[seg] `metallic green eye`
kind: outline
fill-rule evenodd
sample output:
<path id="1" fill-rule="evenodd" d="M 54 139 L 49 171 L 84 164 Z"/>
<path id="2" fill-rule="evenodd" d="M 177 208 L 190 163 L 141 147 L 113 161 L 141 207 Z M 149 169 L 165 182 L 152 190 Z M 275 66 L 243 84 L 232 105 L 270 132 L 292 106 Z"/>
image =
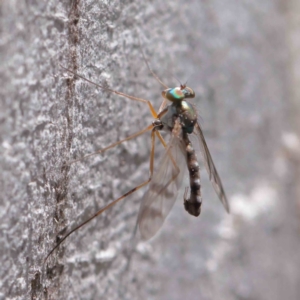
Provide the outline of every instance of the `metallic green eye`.
<path id="1" fill-rule="evenodd" d="M 195 96 L 195 92 L 190 88 L 185 86 L 181 86 L 181 87 L 170 88 L 165 90 L 162 92 L 162 96 L 172 102 L 179 102 L 186 98 L 194 98 Z"/>
<path id="2" fill-rule="evenodd" d="M 162 96 L 172 102 L 182 101 L 185 97 L 184 93 L 183 92 L 180 87 L 177 87 L 173 88 L 167 89 L 162 92 Z"/>

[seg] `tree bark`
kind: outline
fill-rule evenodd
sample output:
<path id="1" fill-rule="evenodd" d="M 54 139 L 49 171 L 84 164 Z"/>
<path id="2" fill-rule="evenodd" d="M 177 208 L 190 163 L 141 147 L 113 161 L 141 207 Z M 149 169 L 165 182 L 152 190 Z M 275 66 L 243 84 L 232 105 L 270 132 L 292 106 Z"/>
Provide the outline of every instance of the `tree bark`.
<path id="1" fill-rule="evenodd" d="M 0 260 L 0 299 L 273 299 L 300 299 L 299 221 L 299 120 L 299 53 L 297 49 L 299 5 L 294 1 L 273 0 L 255 1 L 238 0 L 144 1 L 1 1 L 0 6 L 0 77 L 1 81 L 0 138 L 1 189 L 0 206 Z M 48 253 L 67 232 L 91 216 L 98 210 L 146 180 L 149 174 L 150 133 L 107 151 L 70 165 L 68 162 L 105 147 L 151 124 L 152 118 L 147 105 L 120 97 L 86 82 L 62 69 L 60 64 L 103 86 L 150 100 L 156 109 L 160 107 L 162 86 L 150 74 L 142 54 L 142 49 L 153 70 L 169 86 L 179 85 L 174 76 L 194 89 L 196 93 L 195 103 L 201 116 L 204 133 L 230 202 L 231 214 L 227 215 L 215 195 L 203 167 L 202 173 L 203 208 L 199 218 L 194 218 L 183 211 L 182 191 L 172 212 L 158 235 L 149 242 L 132 241 L 138 210 L 145 188 L 136 192 L 73 234 L 43 264 Z M 164 149 L 157 144 L 156 167 Z"/>

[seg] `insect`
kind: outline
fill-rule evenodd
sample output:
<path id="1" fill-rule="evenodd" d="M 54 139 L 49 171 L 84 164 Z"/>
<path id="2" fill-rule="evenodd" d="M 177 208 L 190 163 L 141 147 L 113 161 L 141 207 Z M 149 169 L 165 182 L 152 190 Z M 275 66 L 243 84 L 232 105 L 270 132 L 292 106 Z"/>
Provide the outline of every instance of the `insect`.
<path id="1" fill-rule="evenodd" d="M 132 189 L 97 212 L 91 217 L 81 224 L 76 227 L 63 237 L 51 251 L 46 258 L 46 260 L 61 243 L 72 233 L 89 222 L 100 214 L 131 194 L 149 184 L 148 189 L 143 198 L 138 215 L 138 225 L 142 238 L 146 240 L 154 236 L 161 227 L 172 207 L 175 201 L 183 179 L 184 171 L 187 168 L 189 172 L 190 187 L 185 189 L 184 198 L 184 206 L 186 211 L 193 216 L 199 216 L 201 211 L 202 198 L 201 193 L 200 170 L 195 151 L 189 136 L 194 135 L 197 139 L 200 146 L 206 168 L 213 186 L 226 211 L 229 212 L 229 205 L 219 176 L 206 143 L 202 130 L 197 119 L 197 113 L 193 105 L 185 99 L 195 98 L 195 92 L 184 84 L 174 88 L 168 88 L 150 68 L 146 60 L 147 67 L 158 82 L 162 84 L 166 89 L 161 92 L 164 99 L 157 114 L 150 101 L 123 93 L 100 85 L 62 66 L 63 69 L 77 77 L 98 87 L 103 90 L 122 96 L 134 101 L 138 101 L 147 104 L 154 119 L 152 123 L 142 130 L 130 136 L 94 153 L 85 156 L 70 163 L 73 163 L 86 158 L 97 153 L 101 153 L 122 143 L 137 137 L 151 130 L 150 175 L 148 179 L 136 187 Z M 158 171 L 154 174 L 154 146 L 157 137 L 165 148 L 165 152 L 159 167 Z M 171 137 L 167 144 L 161 133 L 162 131 L 170 133 Z M 190 189 L 190 195 L 188 195 Z"/>

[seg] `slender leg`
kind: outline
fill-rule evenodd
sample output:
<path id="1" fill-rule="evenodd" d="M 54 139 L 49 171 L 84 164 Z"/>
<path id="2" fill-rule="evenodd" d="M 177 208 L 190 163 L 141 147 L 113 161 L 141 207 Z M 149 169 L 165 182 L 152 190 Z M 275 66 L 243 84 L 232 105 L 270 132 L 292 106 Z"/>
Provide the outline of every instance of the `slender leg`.
<path id="1" fill-rule="evenodd" d="M 143 134 L 148 131 L 153 129 L 153 125 L 152 124 L 150 125 L 144 129 L 136 133 L 132 134 L 132 135 L 114 143 L 108 146 L 93 153 L 91 153 L 80 158 L 69 162 L 67 165 L 70 165 L 77 162 L 85 159 L 91 156 L 102 153 L 124 142 L 135 138 Z"/>
<path id="2" fill-rule="evenodd" d="M 158 113 L 159 113 L 164 110 L 167 105 L 168 100 L 166 99 L 165 98 L 160 106 L 159 111 L 158 109 Z"/>
<path id="3" fill-rule="evenodd" d="M 132 100 L 141 102 L 149 104 L 148 105 L 151 113 L 154 118 L 157 118 L 157 114 L 152 104 L 149 100 L 147 100 L 137 97 L 132 96 L 109 88 L 104 87 L 80 75 L 65 67 L 61 65 L 60 65 L 63 69 L 84 80 L 102 89 L 103 90 L 119 95 Z"/>
<path id="4" fill-rule="evenodd" d="M 156 131 L 156 134 L 160 141 L 166 149 L 167 145 L 163 137 L 162 137 L 160 132 L 158 131 Z"/>
<path id="5" fill-rule="evenodd" d="M 120 201 L 149 183 L 151 180 L 153 173 L 154 159 L 155 139 L 155 130 L 153 129 L 151 133 L 151 145 L 150 164 L 150 168 L 149 166 L 150 174 L 148 180 L 145 181 L 139 185 L 112 202 L 97 212 L 91 217 L 79 225 L 77 226 L 64 236 L 57 244 L 49 253 L 45 259 L 44 263 L 46 262 L 49 257 L 59 246 L 64 240 L 74 232 L 98 216 L 106 210 L 110 208 Z"/>
<path id="6" fill-rule="evenodd" d="M 170 150 L 170 146 L 167 146 L 166 150 L 168 155 L 169 156 L 176 171 L 176 173 L 172 175 L 172 177 L 163 188 L 164 189 L 170 185 L 173 181 L 178 176 L 180 172 L 183 172 L 183 170 L 180 170 Z M 172 136 L 173 138 L 177 138 L 180 131 L 181 131 L 181 127 L 179 119 L 176 119 L 174 127 L 172 131 Z M 158 134 L 157 134 L 160 140 L 163 144 L 163 146 L 165 142 L 160 133 Z"/>
<path id="7" fill-rule="evenodd" d="M 167 145 L 165 141 L 161 135 L 160 132 L 156 131 L 156 134 L 160 141 L 163 145 L 166 149 L 167 147 Z M 168 153 L 173 164 L 176 169 L 178 169 L 177 165 L 174 158 L 170 152 L 168 150 Z"/>
<path id="8" fill-rule="evenodd" d="M 155 132 L 160 141 L 165 148 L 167 148 L 167 145 L 163 137 L 162 137 L 160 132 L 158 131 Z M 176 137 L 178 134 L 177 130 L 178 131 L 180 131 L 179 127 L 177 126 L 180 126 L 179 121 L 180 120 L 176 120 L 176 125 L 175 127 L 177 128 L 174 128 L 172 134 L 175 134 Z M 174 158 L 170 152 L 169 150 L 168 153 L 176 170 L 179 171 L 178 167 Z M 179 172 L 178 173 L 179 175 Z"/>

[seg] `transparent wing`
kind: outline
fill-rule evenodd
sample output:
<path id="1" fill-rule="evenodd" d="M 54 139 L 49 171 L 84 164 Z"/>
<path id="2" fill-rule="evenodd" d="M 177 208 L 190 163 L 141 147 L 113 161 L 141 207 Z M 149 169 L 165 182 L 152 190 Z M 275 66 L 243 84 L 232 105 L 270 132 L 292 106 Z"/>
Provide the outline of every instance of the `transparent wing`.
<path id="1" fill-rule="evenodd" d="M 208 173 L 213 186 L 218 196 L 225 208 L 228 213 L 229 213 L 229 206 L 227 198 L 220 178 L 214 164 L 210 153 L 205 140 L 203 133 L 199 124 L 197 123 L 195 126 L 194 131 L 199 141 L 201 152 L 202 154 L 204 159 L 204 163 Z"/>
<path id="2" fill-rule="evenodd" d="M 149 239 L 155 235 L 158 230 L 159 230 L 174 204 L 183 179 L 184 172 L 186 168 L 186 160 L 185 149 L 180 139 L 175 136 L 172 136 L 161 162 L 160 162 L 158 171 L 154 174 L 147 191 L 143 198 L 139 212 L 138 219 L 138 224 L 141 235 L 144 240 Z"/>

